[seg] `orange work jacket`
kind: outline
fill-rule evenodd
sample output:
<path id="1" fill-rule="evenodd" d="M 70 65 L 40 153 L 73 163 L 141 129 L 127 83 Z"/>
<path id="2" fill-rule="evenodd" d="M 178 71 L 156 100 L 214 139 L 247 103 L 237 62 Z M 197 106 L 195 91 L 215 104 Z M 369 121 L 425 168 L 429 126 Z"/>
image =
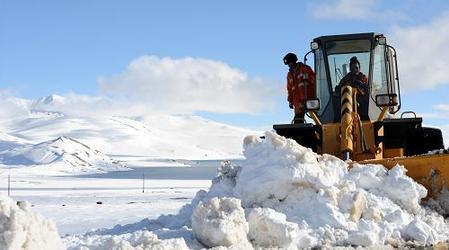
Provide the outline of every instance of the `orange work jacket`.
<path id="1" fill-rule="evenodd" d="M 302 63 L 298 63 L 296 68 L 293 72 L 288 72 L 287 79 L 288 102 L 293 104 L 296 107 L 303 107 L 303 102 L 307 99 L 316 98 L 316 89 L 315 74 L 312 69 L 308 66 Z M 307 94 L 305 92 L 307 88 Z"/>

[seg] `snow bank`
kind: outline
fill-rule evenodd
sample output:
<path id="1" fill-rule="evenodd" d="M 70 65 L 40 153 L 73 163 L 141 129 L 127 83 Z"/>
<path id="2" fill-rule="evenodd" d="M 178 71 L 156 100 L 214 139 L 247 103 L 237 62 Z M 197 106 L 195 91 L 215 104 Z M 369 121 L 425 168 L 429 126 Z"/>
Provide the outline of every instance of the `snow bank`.
<path id="1" fill-rule="evenodd" d="M 18 205 L 11 199 L 0 195 L 0 249 L 9 249 L 13 250 L 18 249 L 27 249 L 31 250 L 38 249 L 64 249 L 61 239 L 60 239 L 55 225 L 53 222 L 34 212 L 29 209 L 29 203 L 25 202 L 19 202 Z"/>
<path id="2" fill-rule="evenodd" d="M 445 189 L 443 189 L 437 199 L 429 199 L 429 202 L 428 200 L 427 205 L 437 211 L 438 211 L 438 213 L 443 215 L 447 217 L 449 216 L 449 191 Z"/>
<path id="3" fill-rule="evenodd" d="M 119 236 L 103 235 L 91 236 L 77 237 L 73 236 L 65 239 L 66 244 L 68 249 L 75 250 L 77 249 L 82 250 L 86 249 L 95 250 L 108 250 L 113 249 L 134 250 L 132 249 L 140 250 L 144 249 L 165 250 L 170 250 L 175 249 L 180 250 L 189 249 L 183 238 L 175 238 L 163 240 L 159 239 L 156 235 L 148 231 L 136 231 L 136 232 L 127 234 L 117 235 Z"/>
<path id="4" fill-rule="evenodd" d="M 308 229 L 301 229 L 298 224 L 286 221 L 286 215 L 275 211 L 269 208 L 255 208 L 248 214 L 249 229 L 249 233 L 248 235 L 249 239 L 259 246 L 266 247 L 276 247 L 287 248 L 298 245 L 305 247 L 309 247 L 315 245 L 315 239 L 311 237 Z"/>
<path id="5" fill-rule="evenodd" d="M 229 246 L 241 243 L 247 241 L 247 235 L 249 228 L 248 224 L 245 218 L 245 214 L 239 200 L 234 198 L 226 198 L 220 199 L 215 197 L 207 201 L 199 203 L 192 216 L 192 227 L 194 234 L 200 242 L 209 247 L 222 246 Z"/>
<path id="6" fill-rule="evenodd" d="M 311 150 L 268 131 L 263 140 L 255 136 L 244 138 L 244 154 L 247 160 L 238 168 L 234 167 L 231 171 L 221 170 L 221 176 L 216 179 L 205 199 L 216 196 L 221 197 L 234 197 L 242 200 L 242 207 L 247 211 L 250 230 L 248 237 L 255 245 L 283 247 L 295 245 L 297 247 L 354 245 L 365 246 L 392 244 L 396 246 L 412 242 L 417 245 L 428 245 L 449 239 L 449 226 L 442 217 L 420 205 L 421 199 L 427 195 L 426 189 L 406 175 L 406 170 L 401 165 L 389 170 L 379 165 L 362 165 L 356 164 L 349 170 L 347 163 L 331 155 L 318 155 Z"/>
<path id="7" fill-rule="evenodd" d="M 435 211 L 421 205 L 421 199 L 427 195 L 426 189 L 406 175 L 406 170 L 400 165 L 389 170 L 379 165 L 361 165 L 355 164 L 350 170 L 347 163 L 333 156 L 327 155 L 318 155 L 309 149 L 301 146 L 292 140 L 286 139 L 271 132 L 266 132 L 264 141 L 255 135 L 244 139 L 244 154 L 246 159 L 239 167 L 228 162 L 219 167 L 219 172 L 208 192 L 200 191 L 191 203 L 183 207 L 178 215 L 162 216 L 158 220 L 140 222 L 133 225 L 124 226 L 123 231 L 138 227 L 153 231 L 157 234 L 167 235 L 167 230 L 172 234 L 183 237 L 188 247 L 197 249 L 202 247 L 221 246 L 218 248 L 252 248 L 244 245 L 248 241 L 255 247 L 287 248 L 291 249 L 317 247 L 354 246 L 368 246 L 388 245 L 397 247 L 406 246 L 427 246 L 449 240 L 449 223 Z"/>

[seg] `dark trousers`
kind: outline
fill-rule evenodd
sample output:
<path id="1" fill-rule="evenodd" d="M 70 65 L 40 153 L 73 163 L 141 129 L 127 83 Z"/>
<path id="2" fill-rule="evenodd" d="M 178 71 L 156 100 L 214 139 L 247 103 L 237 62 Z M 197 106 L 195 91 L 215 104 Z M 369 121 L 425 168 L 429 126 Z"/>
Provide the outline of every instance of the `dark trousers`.
<path id="1" fill-rule="evenodd" d="M 301 124 L 305 123 L 304 114 L 305 113 L 299 113 L 295 114 L 295 115 L 292 122 L 294 124 Z"/>

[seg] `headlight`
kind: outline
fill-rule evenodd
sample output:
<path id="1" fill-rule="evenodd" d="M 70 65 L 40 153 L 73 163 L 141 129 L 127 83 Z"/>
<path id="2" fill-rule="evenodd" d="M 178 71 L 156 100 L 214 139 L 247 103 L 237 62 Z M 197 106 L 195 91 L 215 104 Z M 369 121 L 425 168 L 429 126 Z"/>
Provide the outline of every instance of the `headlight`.
<path id="1" fill-rule="evenodd" d="M 377 106 L 383 107 L 388 106 L 394 106 L 398 105 L 397 96 L 396 94 L 379 94 L 381 95 L 376 95 L 376 102 Z"/>
<path id="2" fill-rule="evenodd" d="M 315 50 L 319 48 L 319 46 L 318 42 L 311 42 L 310 46 L 311 50 Z"/>
<path id="3" fill-rule="evenodd" d="M 306 102 L 306 106 L 307 110 L 315 111 L 320 109 L 320 100 L 318 99 L 310 99 L 312 100 L 307 100 Z"/>

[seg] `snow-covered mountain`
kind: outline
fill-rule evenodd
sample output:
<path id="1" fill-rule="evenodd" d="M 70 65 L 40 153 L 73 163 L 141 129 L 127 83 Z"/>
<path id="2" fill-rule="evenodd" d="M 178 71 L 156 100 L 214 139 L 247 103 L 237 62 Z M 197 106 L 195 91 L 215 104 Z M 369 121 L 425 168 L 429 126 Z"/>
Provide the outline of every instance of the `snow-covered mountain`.
<path id="1" fill-rule="evenodd" d="M 31 144 L 31 142 L 25 139 L 17 137 L 7 134 L 3 132 L 0 132 L 0 151 L 1 151 L 13 148 L 19 146 L 24 145 Z"/>
<path id="2" fill-rule="evenodd" d="M 99 151 L 88 146 L 74 139 L 66 137 L 59 137 L 59 138 L 34 145 L 27 145 L 0 152 L 0 163 L 7 165 L 23 165 L 27 166 L 42 165 L 57 165 L 61 168 L 57 169 L 67 172 L 76 172 L 80 173 L 85 172 L 95 172 L 127 170 L 127 168 L 118 161 L 113 160 Z"/>
<path id="3" fill-rule="evenodd" d="M 258 132 L 227 125 L 208 120 L 197 116 L 153 114 L 142 116 L 118 116 L 99 114 L 85 114 L 74 112 L 65 112 L 70 101 L 61 96 L 54 95 L 33 101 L 21 99 L 11 101 L 20 104 L 20 108 L 27 111 L 0 121 L 0 131 L 2 131 L 1 150 L 6 150 L 22 145 L 37 144 L 54 140 L 60 137 L 70 138 L 90 146 L 94 147 L 108 155 L 143 156 L 158 158 L 181 159 L 212 159 L 235 158 L 241 157 L 241 144 L 244 137 L 249 134 L 258 134 Z M 6 143 L 6 141 L 15 141 L 10 138 L 15 138 L 21 143 Z"/>
<path id="4" fill-rule="evenodd" d="M 32 102 L 33 109 L 34 108 L 38 108 L 42 105 L 55 105 L 62 104 L 65 102 L 65 98 L 59 95 L 51 95 L 49 96 L 40 98 Z"/>

